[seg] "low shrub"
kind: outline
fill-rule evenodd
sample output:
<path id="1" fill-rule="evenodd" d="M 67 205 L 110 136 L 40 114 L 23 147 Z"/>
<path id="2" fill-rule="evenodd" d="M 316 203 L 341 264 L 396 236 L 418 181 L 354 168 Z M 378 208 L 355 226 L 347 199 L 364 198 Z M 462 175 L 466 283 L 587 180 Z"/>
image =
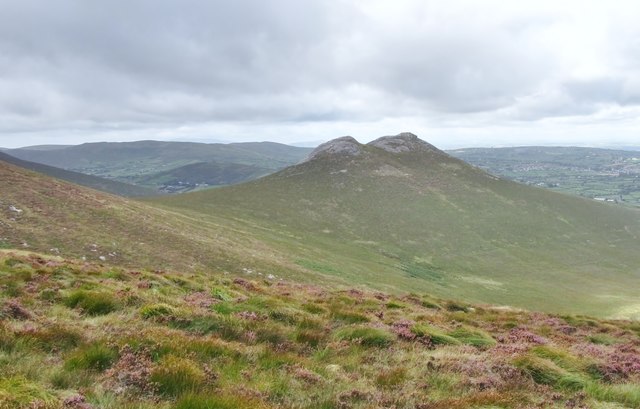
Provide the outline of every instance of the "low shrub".
<path id="1" fill-rule="evenodd" d="M 68 296 L 64 301 L 65 305 L 70 308 L 77 308 L 81 309 L 83 313 L 94 316 L 107 314 L 117 310 L 119 306 L 117 300 L 110 294 L 104 292 L 81 290 L 77 290 Z"/>

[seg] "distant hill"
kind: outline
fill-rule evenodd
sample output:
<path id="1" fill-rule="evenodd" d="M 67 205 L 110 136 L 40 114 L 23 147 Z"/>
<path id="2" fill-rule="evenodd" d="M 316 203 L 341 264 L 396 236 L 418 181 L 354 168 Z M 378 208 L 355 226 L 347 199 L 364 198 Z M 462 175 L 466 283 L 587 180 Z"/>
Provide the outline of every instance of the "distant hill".
<path id="1" fill-rule="evenodd" d="M 19 159 L 2 152 L 0 152 L 0 160 L 20 167 L 73 183 L 105 192 L 128 197 L 138 197 L 156 195 L 156 191 L 146 188 L 84 174 L 24 160 Z"/>
<path id="2" fill-rule="evenodd" d="M 264 175 L 296 163 L 305 158 L 312 149 L 296 147 L 270 142 L 219 144 L 212 144 L 180 142 L 139 141 L 118 143 L 102 142 L 63 147 L 53 146 L 40 146 L 8 150 L 7 153 L 21 159 L 150 188 L 173 192 L 194 189 L 189 184 L 201 183 L 205 179 L 214 184 L 231 179 L 236 183 Z M 166 183 L 173 180 L 187 182 L 187 187 L 183 184 L 167 185 Z M 201 165 L 182 168 L 196 163 Z"/>
<path id="3" fill-rule="evenodd" d="M 469 300 L 521 306 L 536 309 L 575 311 L 611 315 L 626 309 L 640 308 L 636 297 L 640 282 L 640 212 L 519 184 L 493 176 L 445 153 L 409 134 L 400 134 L 363 145 L 351 138 L 341 138 L 318 147 L 307 161 L 254 181 L 234 186 L 150 200 L 173 209 L 180 209 L 204 220 L 211 215 L 243 223 L 245 229 L 266 242 L 291 254 L 296 263 L 310 271 L 338 277 L 384 289 L 416 289 Z"/>
<path id="4" fill-rule="evenodd" d="M 448 152 L 452 155 L 484 169 L 491 173 L 524 183 L 605 201 L 621 203 L 640 207 L 640 153 L 636 151 L 575 147 L 511 147 L 509 148 L 473 148 L 452 150 Z"/>
<path id="5" fill-rule="evenodd" d="M 200 162 L 183 166 L 173 169 L 148 176 L 139 178 L 137 183 L 147 186 L 157 186 L 160 191 L 168 193 L 182 192 L 214 186 L 235 184 L 254 179 L 268 174 L 273 173 L 273 169 L 263 168 L 255 166 L 232 163 Z"/>
<path id="6" fill-rule="evenodd" d="M 41 151 L 49 151 L 61 149 L 65 149 L 74 146 L 72 145 L 31 145 L 33 146 L 28 146 L 20 148 L 18 149 L 22 150 Z"/>

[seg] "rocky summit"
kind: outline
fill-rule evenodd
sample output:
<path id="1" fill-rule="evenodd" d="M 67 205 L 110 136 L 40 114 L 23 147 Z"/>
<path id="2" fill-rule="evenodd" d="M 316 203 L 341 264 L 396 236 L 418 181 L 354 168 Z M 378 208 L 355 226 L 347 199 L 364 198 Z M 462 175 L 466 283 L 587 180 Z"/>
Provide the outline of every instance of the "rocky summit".
<path id="1" fill-rule="evenodd" d="M 367 144 L 367 145 L 376 147 L 392 153 L 400 153 L 416 151 L 432 151 L 442 153 L 442 152 L 434 146 L 422 140 L 412 133 L 408 132 L 404 132 L 394 136 L 385 136 L 377 139 Z"/>
<path id="2" fill-rule="evenodd" d="M 328 155 L 337 155 L 354 156 L 359 155 L 362 151 L 362 145 L 357 140 L 350 136 L 345 136 L 343 137 L 337 138 L 320 145 L 310 153 L 306 161 L 312 160 L 316 158 Z"/>
<path id="3" fill-rule="evenodd" d="M 342 157 L 349 156 L 358 156 L 365 151 L 365 146 L 381 149 L 387 152 L 392 153 L 431 152 L 446 155 L 445 153 L 434 146 L 422 140 L 412 133 L 408 132 L 404 132 L 399 134 L 390 136 L 383 136 L 365 145 L 361 144 L 357 140 L 350 136 L 341 137 L 327 142 L 317 147 L 308 157 L 305 161 L 310 161 L 318 158 L 332 156 L 338 156 Z"/>

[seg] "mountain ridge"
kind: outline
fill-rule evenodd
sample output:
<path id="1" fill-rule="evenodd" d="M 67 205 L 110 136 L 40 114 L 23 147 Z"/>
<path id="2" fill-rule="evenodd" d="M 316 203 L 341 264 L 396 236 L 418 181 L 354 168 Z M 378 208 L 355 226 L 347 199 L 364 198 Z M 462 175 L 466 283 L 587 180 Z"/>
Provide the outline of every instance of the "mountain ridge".
<path id="1" fill-rule="evenodd" d="M 216 181 L 229 179 L 235 182 L 240 182 L 275 171 L 304 159 L 311 149 L 295 147 L 272 142 L 235 143 L 231 144 L 207 144 L 203 143 L 152 141 L 129 142 L 100 142 L 62 147 L 41 146 L 28 148 L 7 150 L 7 153 L 20 159 L 100 177 L 163 191 L 177 191 L 192 189 L 203 180 Z M 186 183 L 186 185 L 178 183 L 168 186 L 164 183 L 173 180 Z M 206 165 L 188 167 L 200 163 L 209 163 L 208 171 L 214 173 L 202 173 L 208 169 Z"/>
<path id="2" fill-rule="evenodd" d="M 361 144 L 350 138 L 339 138 L 338 144 L 346 144 L 347 150 L 335 149 L 336 141 L 330 141 L 308 160 L 257 180 L 210 191 L 191 193 L 181 197 L 150 199 L 155 203 L 201 215 L 216 214 L 245 223 L 248 228 L 261 229 L 270 244 L 282 245 L 311 270 L 329 272 L 356 282 L 366 276 L 369 284 L 386 288 L 429 288 L 437 294 L 537 309 L 586 307 L 592 314 L 610 307 L 609 314 L 618 313 L 610 299 L 618 294 L 620 308 L 635 304 L 629 287 L 640 285 L 639 257 L 640 213 L 504 180 L 418 141 L 414 149 L 383 149 L 374 145 L 390 144 L 397 135 L 372 144 Z M 303 254 L 311 254 L 325 262 L 313 264 Z M 559 280 L 574 284 L 574 288 L 561 287 L 553 283 Z M 594 301 L 591 293 L 603 298 Z"/>

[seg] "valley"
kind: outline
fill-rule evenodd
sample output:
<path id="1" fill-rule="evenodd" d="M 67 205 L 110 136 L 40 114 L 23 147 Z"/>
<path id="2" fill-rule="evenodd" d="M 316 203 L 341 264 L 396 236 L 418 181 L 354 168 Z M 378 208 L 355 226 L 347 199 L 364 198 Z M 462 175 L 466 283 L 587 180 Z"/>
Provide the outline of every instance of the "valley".
<path id="1" fill-rule="evenodd" d="M 153 190 L 157 193 L 177 193 L 221 185 L 237 183 L 257 178 L 298 162 L 309 153 L 310 149 L 268 142 L 217 144 L 174 142 L 140 141 L 120 143 L 91 143 L 74 146 L 41 146 L 7 150 L 6 153 L 20 159 L 134 185 Z"/>
<path id="2" fill-rule="evenodd" d="M 513 148 L 472 148 L 447 151 L 452 155 L 497 175 L 526 184 L 578 195 L 600 201 L 640 207 L 640 155 L 637 151 L 571 147 L 515 147 Z"/>

